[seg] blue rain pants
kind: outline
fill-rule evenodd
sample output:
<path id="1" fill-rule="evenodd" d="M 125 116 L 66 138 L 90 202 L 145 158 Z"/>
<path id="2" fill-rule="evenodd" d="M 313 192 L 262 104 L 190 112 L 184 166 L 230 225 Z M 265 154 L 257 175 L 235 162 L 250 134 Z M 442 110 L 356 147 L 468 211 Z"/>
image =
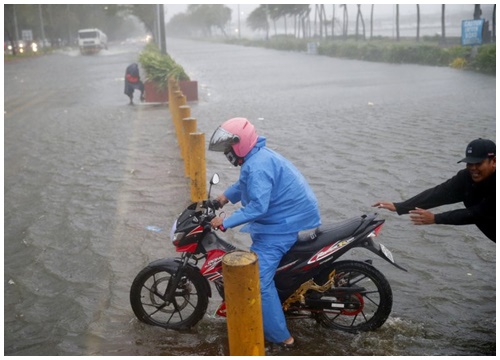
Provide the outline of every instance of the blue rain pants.
<path id="1" fill-rule="evenodd" d="M 282 258 L 285 254 L 293 245 L 297 239 L 297 233 L 285 234 L 258 234 L 252 233 L 252 243 L 250 250 L 255 252 L 258 256 L 260 284 L 262 304 L 263 326 L 265 339 L 274 343 L 280 343 L 287 339 L 291 336 L 288 330 L 284 314 L 274 281 L 274 276 L 277 268 Z"/>

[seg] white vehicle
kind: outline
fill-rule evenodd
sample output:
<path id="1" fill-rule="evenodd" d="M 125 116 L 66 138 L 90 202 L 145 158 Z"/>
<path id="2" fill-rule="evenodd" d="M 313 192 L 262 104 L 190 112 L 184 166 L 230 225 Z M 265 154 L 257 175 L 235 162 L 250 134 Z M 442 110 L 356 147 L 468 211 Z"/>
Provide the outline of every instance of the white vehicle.
<path id="1" fill-rule="evenodd" d="M 78 31 L 78 43 L 80 50 L 82 54 L 96 53 L 103 49 L 107 49 L 107 36 L 100 30 L 96 28 L 91 29 L 83 29 Z"/>

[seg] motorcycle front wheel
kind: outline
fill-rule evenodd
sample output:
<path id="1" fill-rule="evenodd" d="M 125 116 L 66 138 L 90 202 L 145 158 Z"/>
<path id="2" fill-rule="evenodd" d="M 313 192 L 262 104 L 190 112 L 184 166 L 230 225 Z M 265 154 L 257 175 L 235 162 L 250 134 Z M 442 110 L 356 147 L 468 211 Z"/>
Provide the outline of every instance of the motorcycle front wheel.
<path id="1" fill-rule="evenodd" d="M 321 300 L 331 301 L 331 307 L 315 314 L 315 319 L 325 327 L 355 333 L 363 331 L 372 331 L 382 326 L 387 319 L 392 309 L 392 291 L 389 283 L 383 274 L 371 265 L 367 263 L 355 261 L 344 261 L 333 264 L 328 273 L 335 269 L 334 286 L 321 294 L 316 293 L 311 295 L 320 296 Z M 323 284 L 328 280 L 326 271 L 316 279 L 318 284 Z"/>
<path id="2" fill-rule="evenodd" d="M 204 284 L 205 279 L 195 269 L 188 267 L 183 268 L 180 279 L 170 299 L 166 298 L 167 290 L 169 290 L 177 270 L 176 266 L 157 265 L 159 266 L 148 266 L 139 272 L 132 284 L 130 292 L 130 302 L 134 313 L 140 321 L 167 329 L 181 330 L 191 328 L 201 320 L 205 313 L 208 305 L 208 296 Z"/>

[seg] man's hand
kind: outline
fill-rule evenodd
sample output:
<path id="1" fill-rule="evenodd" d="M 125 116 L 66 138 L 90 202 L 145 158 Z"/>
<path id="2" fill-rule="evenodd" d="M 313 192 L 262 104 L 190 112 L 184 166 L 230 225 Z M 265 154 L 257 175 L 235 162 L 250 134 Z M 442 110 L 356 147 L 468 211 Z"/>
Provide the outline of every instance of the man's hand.
<path id="1" fill-rule="evenodd" d="M 219 195 L 216 199 L 220 204 L 220 206 L 221 208 L 230 201 L 228 199 L 224 194 Z"/>
<path id="2" fill-rule="evenodd" d="M 371 206 L 374 207 L 386 209 L 394 212 L 396 209 L 393 203 L 391 202 L 386 202 L 380 201 L 376 203 Z"/>
<path id="3" fill-rule="evenodd" d="M 415 208 L 417 209 L 409 211 L 411 221 L 416 225 L 426 225 L 433 224 L 435 223 L 435 219 L 434 214 L 427 210 L 426 210 L 419 208 Z"/>
<path id="4" fill-rule="evenodd" d="M 220 217 L 216 217 L 212 219 L 210 223 L 213 229 L 219 229 L 223 222 L 223 218 Z"/>

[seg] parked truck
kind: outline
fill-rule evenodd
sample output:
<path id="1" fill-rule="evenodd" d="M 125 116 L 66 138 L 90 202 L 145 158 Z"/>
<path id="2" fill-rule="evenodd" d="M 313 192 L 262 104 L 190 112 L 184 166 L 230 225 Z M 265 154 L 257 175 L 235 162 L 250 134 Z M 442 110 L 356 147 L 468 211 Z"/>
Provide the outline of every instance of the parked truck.
<path id="1" fill-rule="evenodd" d="M 91 54 L 99 52 L 103 49 L 107 49 L 107 37 L 105 33 L 100 30 L 96 28 L 90 29 L 82 29 L 78 31 L 78 43 L 81 54 Z"/>

